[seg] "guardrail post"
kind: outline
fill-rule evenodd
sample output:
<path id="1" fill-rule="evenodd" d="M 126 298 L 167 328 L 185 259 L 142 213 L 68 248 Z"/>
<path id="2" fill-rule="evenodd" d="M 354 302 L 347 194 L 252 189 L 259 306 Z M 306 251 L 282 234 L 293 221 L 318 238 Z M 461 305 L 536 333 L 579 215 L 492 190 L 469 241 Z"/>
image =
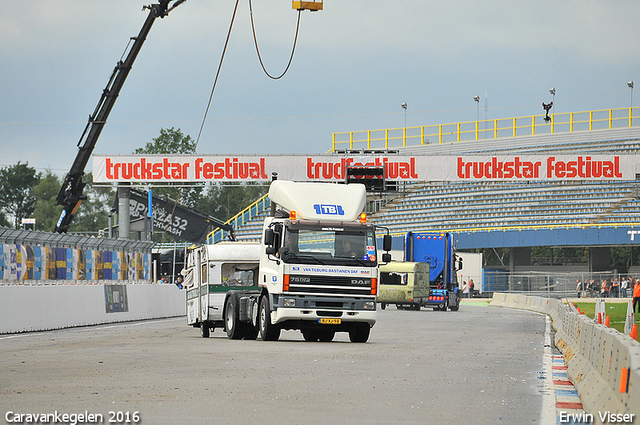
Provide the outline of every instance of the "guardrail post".
<path id="1" fill-rule="evenodd" d="M 574 114 L 572 111 L 570 114 L 570 132 L 573 132 L 574 130 Z"/>
<path id="2" fill-rule="evenodd" d="M 516 137 L 517 135 L 517 119 L 515 118 L 513 118 L 513 137 Z"/>
<path id="3" fill-rule="evenodd" d="M 475 125 L 475 129 L 476 141 L 479 140 L 479 121 L 476 121 Z"/>
<path id="4" fill-rule="evenodd" d="M 459 142 L 461 139 L 461 125 L 459 122 L 457 125 L 457 141 Z"/>
<path id="5" fill-rule="evenodd" d="M 441 123 L 439 126 L 439 143 L 443 143 L 443 134 L 442 132 L 443 126 Z"/>
<path id="6" fill-rule="evenodd" d="M 494 138 L 497 139 L 498 137 L 498 121 L 496 118 L 494 121 Z"/>
<path id="7" fill-rule="evenodd" d="M 532 135 L 535 135 L 536 124 L 535 123 L 535 116 L 536 115 L 532 116 Z"/>

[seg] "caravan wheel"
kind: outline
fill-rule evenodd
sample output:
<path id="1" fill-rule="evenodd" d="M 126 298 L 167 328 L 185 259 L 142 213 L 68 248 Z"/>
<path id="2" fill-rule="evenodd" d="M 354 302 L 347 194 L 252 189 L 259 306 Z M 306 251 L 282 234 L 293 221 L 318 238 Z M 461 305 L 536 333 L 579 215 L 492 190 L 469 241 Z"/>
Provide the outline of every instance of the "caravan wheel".
<path id="1" fill-rule="evenodd" d="M 201 336 L 204 338 L 208 338 L 210 335 L 210 330 L 208 322 L 202 322 L 200 326 L 201 332 Z"/>

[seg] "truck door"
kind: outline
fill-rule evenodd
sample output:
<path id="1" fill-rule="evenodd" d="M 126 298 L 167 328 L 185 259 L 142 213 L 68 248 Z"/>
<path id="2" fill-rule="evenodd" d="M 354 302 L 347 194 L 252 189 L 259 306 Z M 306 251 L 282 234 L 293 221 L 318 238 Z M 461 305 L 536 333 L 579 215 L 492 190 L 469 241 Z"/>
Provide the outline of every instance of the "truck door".
<path id="1" fill-rule="evenodd" d="M 186 266 L 187 274 L 185 277 L 184 285 L 187 291 L 187 323 L 192 325 L 200 321 L 200 280 L 199 276 L 200 270 L 200 251 L 197 249 L 190 252 L 187 258 L 187 262 Z"/>
<path id="2" fill-rule="evenodd" d="M 208 263 L 207 254 L 207 249 L 200 249 L 199 269 L 200 295 L 200 321 L 204 322 L 209 320 L 208 313 L 209 309 L 208 282 L 208 271 L 207 267 Z"/>

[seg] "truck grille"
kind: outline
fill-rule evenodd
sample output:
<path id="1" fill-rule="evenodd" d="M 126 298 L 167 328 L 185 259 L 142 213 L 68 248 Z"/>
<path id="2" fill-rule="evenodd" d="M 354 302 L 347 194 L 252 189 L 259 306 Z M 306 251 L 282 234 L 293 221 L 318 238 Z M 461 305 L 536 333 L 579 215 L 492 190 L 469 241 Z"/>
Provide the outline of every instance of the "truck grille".
<path id="1" fill-rule="evenodd" d="M 293 293 L 312 294 L 316 294 L 369 296 L 371 295 L 371 279 L 358 277 L 346 276 L 322 276 L 290 275 L 289 280 L 289 292 Z"/>

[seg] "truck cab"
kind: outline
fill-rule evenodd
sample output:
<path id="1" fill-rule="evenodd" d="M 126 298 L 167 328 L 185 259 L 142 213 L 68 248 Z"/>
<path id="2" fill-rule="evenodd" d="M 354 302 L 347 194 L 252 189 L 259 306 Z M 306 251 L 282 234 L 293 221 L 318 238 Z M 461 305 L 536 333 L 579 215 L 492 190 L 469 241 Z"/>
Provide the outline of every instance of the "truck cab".
<path id="1" fill-rule="evenodd" d="M 260 279 L 271 307 L 271 323 L 283 329 L 300 329 L 306 339 L 314 339 L 317 333 L 331 335 L 338 331 L 347 331 L 357 339 L 367 339 L 370 328 L 376 323 L 376 299 L 378 286 L 377 261 L 375 242 L 375 230 L 372 225 L 363 223 L 281 219 L 276 219 L 265 222 L 265 234 L 272 235 L 267 237 L 267 248 L 260 261 Z"/>
<path id="2" fill-rule="evenodd" d="M 267 325 L 273 329 L 299 329 L 306 340 L 331 340 L 336 332 L 347 331 L 352 342 L 366 342 L 376 321 L 376 298 L 378 294 L 378 260 L 375 226 L 366 222 L 366 216 L 361 214 L 367 194 L 363 185 L 344 185 L 320 183 L 297 183 L 285 181 L 273 181 L 268 195 L 279 208 L 263 223 L 263 250 L 260 261 L 260 284 L 263 288 L 263 296 L 269 307 L 268 315 L 263 315 Z"/>
<path id="3" fill-rule="evenodd" d="M 430 285 L 429 294 L 426 301 L 423 305 L 437 310 L 444 311 L 448 309 L 452 311 L 459 311 L 460 295 L 456 272 L 462 267 L 462 262 L 455 253 L 452 234 L 444 232 L 440 233 L 430 232 L 408 232 L 405 241 L 405 261 L 426 262 L 430 267 Z"/>

